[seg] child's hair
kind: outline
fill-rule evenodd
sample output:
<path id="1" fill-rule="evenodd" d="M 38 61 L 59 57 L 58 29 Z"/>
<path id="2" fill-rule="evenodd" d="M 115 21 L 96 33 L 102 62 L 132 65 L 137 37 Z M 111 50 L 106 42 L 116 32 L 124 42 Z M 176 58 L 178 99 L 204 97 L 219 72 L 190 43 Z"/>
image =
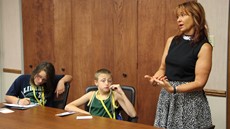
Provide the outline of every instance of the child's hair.
<path id="1" fill-rule="evenodd" d="M 43 62 L 38 65 L 36 67 L 32 72 L 30 80 L 30 83 L 33 85 L 35 85 L 34 80 L 35 75 L 36 75 L 42 71 L 44 71 L 46 73 L 47 79 L 44 89 L 45 89 L 45 94 L 47 94 L 49 96 L 55 88 L 55 86 L 53 86 L 53 83 L 55 75 L 55 69 L 52 63 L 47 62 Z"/>
<path id="2" fill-rule="evenodd" d="M 98 80 L 99 75 L 102 74 L 106 74 L 111 76 L 112 78 L 112 73 L 107 69 L 104 68 L 97 70 L 95 74 L 95 80 Z"/>

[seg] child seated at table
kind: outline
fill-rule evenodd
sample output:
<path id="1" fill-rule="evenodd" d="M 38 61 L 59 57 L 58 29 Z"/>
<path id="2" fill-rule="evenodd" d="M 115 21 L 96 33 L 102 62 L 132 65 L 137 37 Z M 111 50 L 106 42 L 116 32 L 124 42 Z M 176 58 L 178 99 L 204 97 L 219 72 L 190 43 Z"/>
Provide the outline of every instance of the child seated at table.
<path id="1" fill-rule="evenodd" d="M 119 119 L 117 118 L 118 114 L 114 111 L 119 107 L 117 106 L 121 106 L 124 111 L 131 117 L 136 117 L 136 112 L 134 108 L 134 107 L 125 94 L 121 88 L 119 84 L 112 84 L 112 75 L 110 71 L 106 69 L 99 69 L 95 74 L 95 78 L 94 82 L 98 89 L 97 91 L 91 91 L 87 93 L 81 97 L 70 103 L 65 106 L 65 110 L 69 111 L 73 111 L 96 116 L 100 116 L 109 118 L 114 119 Z M 81 109 L 78 107 L 88 102 L 89 112 Z"/>
<path id="2" fill-rule="evenodd" d="M 13 83 L 8 90 L 5 96 L 5 99 L 6 103 L 15 104 L 21 105 L 38 104 L 42 106 L 46 106 L 53 107 L 53 99 L 55 94 L 55 92 L 57 97 L 65 91 L 65 83 L 67 82 L 71 82 L 72 80 L 72 76 L 70 75 L 56 75 L 55 73 L 55 69 L 52 63 L 48 62 L 43 62 L 39 64 L 38 64 L 32 72 L 31 75 L 20 75 Z"/>

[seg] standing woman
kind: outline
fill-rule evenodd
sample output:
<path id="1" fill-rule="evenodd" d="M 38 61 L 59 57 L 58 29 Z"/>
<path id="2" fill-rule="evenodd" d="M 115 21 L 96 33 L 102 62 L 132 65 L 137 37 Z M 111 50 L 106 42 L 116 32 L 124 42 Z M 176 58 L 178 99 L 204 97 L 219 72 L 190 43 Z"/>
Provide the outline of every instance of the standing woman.
<path id="1" fill-rule="evenodd" d="M 177 18 L 177 23 L 180 34 L 170 37 L 167 41 L 162 58 L 161 64 L 157 72 L 152 76 L 146 75 L 145 78 L 148 78 L 152 85 L 162 87 L 159 98 L 157 108 L 156 116 L 154 126 L 170 129 L 198 129 L 207 127 L 212 125 L 212 121 L 211 116 L 210 109 L 205 93 L 203 89 L 205 85 L 208 80 L 211 69 L 212 63 L 212 47 L 208 40 L 208 30 L 204 10 L 201 4 L 195 1 L 188 1 L 177 6 L 175 11 Z"/>

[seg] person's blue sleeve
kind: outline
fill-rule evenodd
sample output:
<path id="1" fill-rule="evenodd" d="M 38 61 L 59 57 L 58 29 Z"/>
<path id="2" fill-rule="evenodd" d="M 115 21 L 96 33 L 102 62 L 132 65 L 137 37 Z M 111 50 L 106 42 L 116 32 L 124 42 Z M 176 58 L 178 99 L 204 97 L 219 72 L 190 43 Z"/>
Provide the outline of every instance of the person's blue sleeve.
<path id="1" fill-rule="evenodd" d="M 51 107 L 53 107 L 53 102 L 56 95 L 54 92 L 55 92 L 57 85 L 60 79 L 64 77 L 64 75 L 55 75 L 54 81 L 53 84 L 55 87 L 54 91 L 53 92 L 51 97 L 47 98 L 47 101 L 46 106 Z"/>
<path id="2" fill-rule="evenodd" d="M 55 75 L 54 86 L 55 84 L 55 90 L 60 79 L 64 77 L 64 75 Z"/>
<path id="3" fill-rule="evenodd" d="M 28 84 L 29 86 L 30 75 L 20 75 L 12 84 L 6 93 L 6 95 L 14 96 L 22 98 L 23 97 L 21 93 L 22 90 L 23 92 L 23 88 L 27 86 Z"/>

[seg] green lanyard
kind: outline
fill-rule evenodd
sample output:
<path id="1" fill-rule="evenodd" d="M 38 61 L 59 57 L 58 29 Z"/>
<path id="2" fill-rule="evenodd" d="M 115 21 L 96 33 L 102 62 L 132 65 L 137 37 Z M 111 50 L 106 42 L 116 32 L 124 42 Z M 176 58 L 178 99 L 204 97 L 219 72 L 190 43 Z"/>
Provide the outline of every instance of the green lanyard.
<path id="1" fill-rule="evenodd" d="M 109 112 L 107 107 L 105 105 L 102 99 L 98 98 L 102 104 L 107 113 L 111 119 L 116 119 L 115 109 L 114 108 L 117 108 L 116 104 L 115 106 L 115 101 L 112 93 L 112 102 L 113 108 L 114 106 L 113 111 L 113 118 L 112 116 L 110 112 Z M 97 96 L 98 92 L 98 90 L 96 93 Z M 111 92 L 110 93 L 111 95 Z"/>
<path id="2" fill-rule="evenodd" d="M 44 91 L 44 87 L 42 85 L 42 102 L 39 101 L 35 93 L 35 86 L 32 85 L 33 94 L 35 98 L 39 105 L 44 106 L 45 104 L 45 98 Z"/>

